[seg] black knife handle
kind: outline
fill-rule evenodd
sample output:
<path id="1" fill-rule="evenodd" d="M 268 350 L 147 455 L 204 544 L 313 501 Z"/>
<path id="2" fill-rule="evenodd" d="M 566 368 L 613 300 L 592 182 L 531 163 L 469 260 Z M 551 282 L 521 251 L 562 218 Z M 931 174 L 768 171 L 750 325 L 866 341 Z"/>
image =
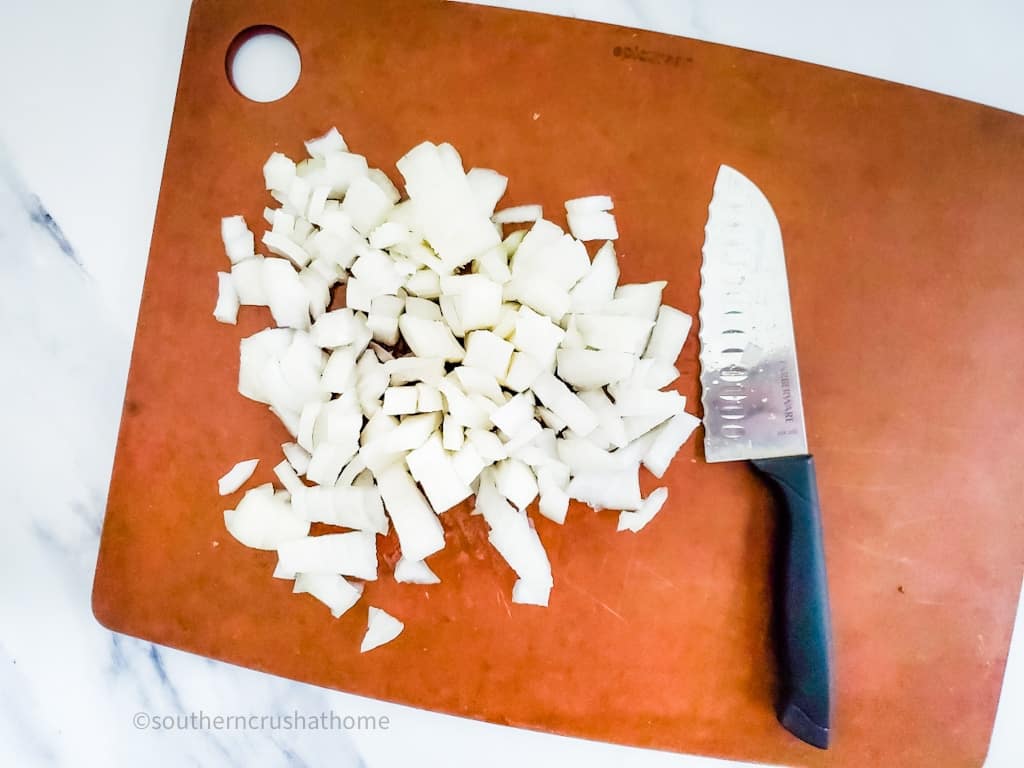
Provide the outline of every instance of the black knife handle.
<path id="1" fill-rule="evenodd" d="M 753 465 L 769 480 L 780 506 L 775 605 L 782 685 L 778 716 L 784 727 L 800 739 L 816 747 L 827 749 L 829 744 L 832 694 L 830 615 L 818 495 L 813 458 L 808 455 L 754 460 Z"/>

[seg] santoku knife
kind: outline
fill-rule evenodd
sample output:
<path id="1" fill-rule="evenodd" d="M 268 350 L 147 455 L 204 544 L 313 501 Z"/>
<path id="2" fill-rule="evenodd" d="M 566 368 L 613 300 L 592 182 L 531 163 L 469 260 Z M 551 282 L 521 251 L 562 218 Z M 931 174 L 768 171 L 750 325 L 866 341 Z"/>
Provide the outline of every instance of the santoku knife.
<path id="1" fill-rule="evenodd" d="M 779 224 L 769 202 L 757 186 L 737 171 L 723 164 L 716 179 L 705 232 L 700 299 L 700 357 L 706 457 L 709 462 L 750 460 L 772 487 L 779 502 L 778 588 L 775 597 L 782 693 L 777 712 L 781 723 L 794 735 L 813 746 L 828 748 L 831 719 L 831 644 L 828 599 L 814 463 L 808 451 L 783 246 Z"/>

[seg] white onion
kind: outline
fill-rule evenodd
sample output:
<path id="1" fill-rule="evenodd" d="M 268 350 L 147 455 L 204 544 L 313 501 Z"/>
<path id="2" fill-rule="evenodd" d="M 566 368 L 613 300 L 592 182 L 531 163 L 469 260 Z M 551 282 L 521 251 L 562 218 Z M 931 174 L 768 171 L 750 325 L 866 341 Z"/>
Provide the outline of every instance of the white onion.
<path id="1" fill-rule="evenodd" d="M 598 211 L 608 211 L 614 208 L 613 202 L 611 197 L 606 195 L 595 195 L 568 200 L 564 203 L 567 214 L 583 214 Z"/>
<path id="2" fill-rule="evenodd" d="M 218 489 L 220 495 L 228 495 L 239 489 L 253 474 L 259 462 L 259 459 L 252 459 L 239 462 L 236 464 L 223 476 L 218 480 Z"/>
<path id="3" fill-rule="evenodd" d="M 364 653 L 394 640 L 404 630 L 404 624 L 397 619 L 381 609 L 370 606 L 368 617 L 368 626 L 360 647 L 360 652 Z"/>
<path id="4" fill-rule="evenodd" d="M 411 561 L 403 556 L 397 561 L 394 571 L 394 577 L 397 582 L 402 583 L 425 584 L 435 584 L 440 583 L 440 580 L 424 561 Z"/>
<path id="5" fill-rule="evenodd" d="M 303 573 L 322 573 L 341 574 L 374 581 L 377 576 L 377 558 L 375 538 L 371 533 L 354 531 L 347 533 L 327 534 L 319 536 L 307 536 L 282 543 L 277 550 L 282 569 Z"/>
<path id="6" fill-rule="evenodd" d="M 570 293 L 571 308 L 574 313 L 591 311 L 603 306 L 612 300 L 620 274 L 614 244 L 609 240 L 596 253 L 592 262 L 590 271 L 574 286 Z"/>
<path id="7" fill-rule="evenodd" d="M 356 604 L 361 596 L 362 590 L 355 587 L 340 575 L 331 573 L 297 573 L 295 579 L 293 593 L 308 593 L 329 607 L 333 618 L 338 618 Z"/>
<path id="8" fill-rule="evenodd" d="M 474 368 L 487 372 L 500 382 L 505 379 L 508 372 L 514 348 L 512 344 L 489 330 L 476 330 L 469 333 L 466 338 L 466 354 L 463 361 L 465 365 Z"/>
<path id="9" fill-rule="evenodd" d="M 236 325 L 240 302 L 231 273 L 220 272 L 218 276 L 218 296 L 213 315 L 218 322 Z"/>
<path id="10" fill-rule="evenodd" d="M 415 560 L 422 560 L 444 547 L 444 533 L 437 516 L 404 467 L 397 462 L 382 470 L 373 472 L 384 504 L 397 533 L 403 556 Z"/>
<path id="11" fill-rule="evenodd" d="M 224 517 L 229 532 L 245 546 L 278 551 L 276 578 L 295 579 L 294 592 L 311 594 L 339 617 L 358 601 L 363 587 L 344 578 L 374 580 L 377 573 L 376 537 L 395 527 L 401 552 L 394 574 L 396 582 L 438 584 L 425 559 L 446 546 L 439 515 L 472 496 L 489 529 L 488 539 L 517 576 L 512 602 L 546 607 L 554 581 L 549 560 L 528 510 L 564 525 L 571 500 L 619 512 L 618 530 L 640 531 L 660 511 L 669 495 L 665 487 L 640 497 L 640 466 L 660 477 L 699 421 L 684 411 L 685 397 L 665 388 L 680 376 L 675 364 L 690 330 L 691 317 L 661 302 L 665 281 L 618 285 L 620 274 L 614 243 L 618 232 L 610 196 L 594 195 L 565 201 L 568 234 L 535 204 L 497 209 L 509 183 L 505 176 L 485 167 L 467 171 L 452 145 L 422 142 L 398 161 L 407 199 L 383 171 L 369 166 L 334 129 L 305 143 L 309 157 L 297 163 L 277 152 L 263 166 L 265 186 L 278 204 L 263 211 L 269 228 L 260 241 L 271 257 L 255 253 L 255 237 L 241 215 L 222 218 L 220 235 L 232 271 L 218 273 L 217 321 L 235 324 L 240 305 L 268 306 L 274 326 L 241 340 L 238 387 L 241 395 L 268 406 L 295 440 L 281 445 L 284 458 L 273 469 L 283 492 L 266 485 L 251 489 Z M 362 651 L 393 640 L 403 623 L 372 606 Z M 254 472 L 256 459 L 240 463 L 218 482 L 222 494 L 236 491 Z M 312 522 L 350 530 L 310 537 Z M 591 260 L 583 241 L 605 240 Z M 511 222 L 528 225 L 506 233 Z"/>
<path id="12" fill-rule="evenodd" d="M 614 216 L 608 212 L 600 211 L 589 211 L 578 213 L 568 213 L 567 217 L 569 228 L 573 235 L 581 241 L 602 240 L 614 240 L 618 238 L 618 231 Z"/>
<path id="13" fill-rule="evenodd" d="M 507 208 L 497 212 L 492 216 L 492 220 L 496 223 L 501 224 L 535 222 L 543 217 L 543 208 L 539 205 L 532 204 Z"/>
<path id="14" fill-rule="evenodd" d="M 421 446 L 408 454 L 405 459 L 411 475 L 421 486 L 435 512 L 442 513 L 469 497 L 472 492 L 468 484 L 463 482 L 453 465 L 452 459 L 442 446 L 440 435 L 435 434 Z"/>
<path id="15" fill-rule="evenodd" d="M 669 495 L 667 488 L 661 487 L 652 492 L 643 502 L 637 511 L 625 511 L 620 512 L 617 528 L 618 531 L 629 530 L 633 532 L 638 532 L 650 522 L 662 508 Z"/>
<path id="16" fill-rule="evenodd" d="M 284 488 L 290 492 L 294 498 L 296 494 L 301 492 L 306 487 L 287 459 L 274 466 L 274 472 Z"/>
<path id="17" fill-rule="evenodd" d="M 700 420 L 688 413 L 681 412 L 668 421 L 659 431 L 653 444 L 643 458 L 644 466 L 648 468 L 655 477 L 661 478 L 667 470 L 669 464 L 680 448 L 700 423 Z"/>
<path id="18" fill-rule="evenodd" d="M 693 319 L 688 315 L 667 305 L 663 305 L 658 309 L 656 322 L 651 334 L 644 356 L 673 366 L 688 335 Z"/>
<path id="19" fill-rule="evenodd" d="M 296 473 L 300 475 L 305 473 L 309 465 L 310 455 L 304 448 L 296 443 L 284 443 L 281 447 L 286 458 Z"/>
<path id="20" fill-rule="evenodd" d="M 482 211 L 488 216 L 492 214 L 499 200 L 504 196 L 508 183 L 508 178 L 493 170 L 482 168 L 473 168 L 465 175 Z"/>
<path id="21" fill-rule="evenodd" d="M 255 306 L 266 306 L 268 302 L 265 286 L 263 265 L 265 260 L 262 256 L 255 256 L 233 264 L 231 271 L 232 279 L 240 304 Z"/>
<path id="22" fill-rule="evenodd" d="M 272 550 L 289 541 L 303 539 L 309 534 L 310 523 L 295 514 L 291 508 L 291 504 L 276 496 L 271 485 L 267 484 L 250 490 L 243 497 L 234 510 L 224 511 L 225 526 L 231 535 L 246 546 L 257 549 Z"/>

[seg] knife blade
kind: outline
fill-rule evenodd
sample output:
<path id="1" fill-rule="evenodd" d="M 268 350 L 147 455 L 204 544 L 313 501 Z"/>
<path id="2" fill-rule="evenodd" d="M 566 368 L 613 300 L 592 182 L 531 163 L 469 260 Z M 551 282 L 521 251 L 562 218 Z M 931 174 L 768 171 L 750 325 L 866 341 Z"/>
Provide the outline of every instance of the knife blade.
<path id="1" fill-rule="evenodd" d="M 705 454 L 708 462 L 749 460 L 773 490 L 779 511 L 774 608 L 781 689 L 777 715 L 785 728 L 803 741 L 823 749 L 828 747 L 831 728 L 832 683 L 830 619 L 819 506 L 813 458 L 809 456 L 781 229 L 770 203 L 758 187 L 735 169 L 722 165 L 716 178 L 705 231 L 701 275 L 699 331 Z"/>

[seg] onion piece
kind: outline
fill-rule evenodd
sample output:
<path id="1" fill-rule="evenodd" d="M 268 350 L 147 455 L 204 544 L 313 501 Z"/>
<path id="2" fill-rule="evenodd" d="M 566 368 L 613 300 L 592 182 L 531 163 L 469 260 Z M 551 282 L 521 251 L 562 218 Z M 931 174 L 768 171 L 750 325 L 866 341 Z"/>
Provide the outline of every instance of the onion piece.
<path id="1" fill-rule="evenodd" d="M 327 534 L 313 537 L 307 536 L 282 543 L 277 550 L 282 569 L 303 573 L 316 573 L 341 574 L 372 581 L 377 579 L 377 557 L 375 537 L 370 533 L 359 531 L 345 533 Z"/>
<path id="2" fill-rule="evenodd" d="M 253 474 L 259 462 L 259 458 L 237 462 L 229 471 L 218 480 L 218 491 L 221 496 L 228 495 L 238 490 Z"/>
<path id="3" fill-rule="evenodd" d="M 514 345 L 489 330 L 474 330 L 466 336 L 466 353 L 463 363 L 467 366 L 485 371 L 499 381 L 504 380 L 508 371 L 514 349 Z"/>
<path id="4" fill-rule="evenodd" d="M 491 218 L 494 223 L 501 224 L 520 223 L 535 222 L 543 218 L 543 210 L 541 205 L 531 204 L 506 208 L 496 212 Z"/>
<path id="5" fill-rule="evenodd" d="M 576 474 L 570 481 L 567 492 L 570 497 L 586 503 L 595 509 L 637 510 L 642 504 L 638 475 L 638 464 L 628 468 L 609 472 L 599 471 Z"/>
<path id="6" fill-rule="evenodd" d="M 220 272 L 217 274 L 218 280 L 218 295 L 213 314 L 218 322 L 232 325 L 236 324 L 240 304 L 232 274 Z"/>
<path id="7" fill-rule="evenodd" d="M 493 460 L 484 459 L 472 444 L 467 443 L 457 450 L 452 458 L 452 466 L 456 474 L 462 482 L 468 486 L 472 485 L 483 470 L 493 462 Z"/>
<path id="8" fill-rule="evenodd" d="M 541 582 L 535 582 L 522 579 L 518 579 L 514 584 L 511 598 L 513 603 L 533 605 L 545 607 L 548 606 L 552 585 Z"/>
<path id="9" fill-rule="evenodd" d="M 444 410 L 444 400 L 438 388 L 422 382 L 415 385 L 415 389 L 417 394 L 417 411 L 421 413 L 440 412 Z"/>
<path id="10" fill-rule="evenodd" d="M 305 141 L 305 146 L 309 155 L 314 158 L 318 157 L 322 157 L 331 152 L 335 152 L 339 151 L 344 152 L 348 150 L 348 146 L 336 127 L 331 127 L 323 136 Z"/>
<path id="11" fill-rule="evenodd" d="M 263 268 L 264 258 L 260 256 L 255 256 L 241 261 L 233 265 L 231 269 L 232 280 L 241 305 L 266 306 L 268 301 L 265 285 Z"/>
<path id="12" fill-rule="evenodd" d="M 274 472 L 284 488 L 290 492 L 294 496 L 302 491 L 306 487 L 290 464 L 287 458 L 274 467 Z"/>
<path id="13" fill-rule="evenodd" d="M 263 171 L 266 190 L 287 191 L 296 177 L 296 164 L 282 153 L 274 152 L 264 164 Z"/>
<path id="14" fill-rule="evenodd" d="M 386 509 L 395 528 L 403 556 L 412 560 L 422 560 L 445 547 L 443 529 L 436 515 L 403 465 L 394 464 L 373 473 Z"/>
<path id="15" fill-rule="evenodd" d="M 505 433 L 513 436 L 533 420 L 534 408 L 534 401 L 532 397 L 525 394 L 518 394 L 496 410 L 490 416 L 491 422 Z"/>
<path id="16" fill-rule="evenodd" d="M 425 561 L 412 561 L 402 555 L 395 565 L 394 574 L 395 581 L 399 583 L 425 584 L 435 584 L 440 583 L 440 579 L 430 568 Z"/>
<path id="17" fill-rule="evenodd" d="M 308 467 L 310 458 L 310 453 L 304 448 L 296 443 L 290 442 L 282 444 L 281 448 L 287 460 L 297 474 L 301 475 L 305 473 Z"/>
<path id="18" fill-rule="evenodd" d="M 240 215 L 223 218 L 221 222 L 221 235 L 226 254 L 233 265 L 238 263 L 255 255 L 254 242 L 254 233 L 248 228 L 244 218 Z"/>
<path id="19" fill-rule="evenodd" d="M 418 413 L 418 394 L 415 386 L 404 386 L 400 387 L 389 387 L 384 391 L 383 406 L 383 413 L 390 415 L 405 415 Z"/>
<path id="20" fill-rule="evenodd" d="M 621 511 L 619 517 L 617 527 L 618 531 L 630 530 L 637 533 L 648 524 L 660 511 L 668 497 L 668 488 L 660 487 L 651 493 L 643 502 L 639 509 L 635 511 Z"/>
<path id="21" fill-rule="evenodd" d="M 487 430 L 474 428 L 467 431 L 466 438 L 482 458 L 490 462 L 498 461 L 507 458 L 508 454 L 498 436 Z"/>
<path id="22" fill-rule="evenodd" d="M 465 436 L 463 427 L 455 422 L 450 415 L 444 415 L 442 423 L 442 444 L 444 449 L 450 451 L 458 451 L 463 447 Z"/>
<path id="23" fill-rule="evenodd" d="M 444 366 L 445 361 L 440 357 L 432 358 L 409 356 L 389 361 L 384 364 L 384 370 L 388 374 L 390 382 L 393 386 L 417 382 L 422 382 L 437 385 L 445 375 Z"/>
<path id="24" fill-rule="evenodd" d="M 487 216 L 491 216 L 498 202 L 505 194 L 508 183 L 507 177 L 493 170 L 484 168 L 471 168 L 466 175 L 466 179 L 481 209 Z"/>
<path id="25" fill-rule="evenodd" d="M 565 334 L 564 330 L 555 324 L 549 317 L 539 314 L 528 306 L 522 306 L 519 311 L 515 324 L 515 330 L 510 341 L 516 350 L 527 353 L 544 369 L 552 370 L 555 366 L 557 349 Z"/>
<path id="26" fill-rule="evenodd" d="M 550 373 L 542 373 L 533 381 L 532 388 L 538 399 L 571 428 L 575 432 L 584 437 L 591 433 L 598 425 L 598 420 L 594 414 L 578 396 L 571 392 L 566 385 Z"/>
<path id="27" fill-rule="evenodd" d="M 546 464 L 535 469 L 540 498 L 539 509 L 540 514 L 558 524 L 564 524 L 568 509 L 570 498 L 566 491 L 569 481 L 569 469 L 563 465 Z"/>
<path id="28" fill-rule="evenodd" d="M 505 397 L 496 379 L 486 371 L 466 366 L 457 366 L 446 378 L 451 381 L 453 377 L 460 389 L 472 398 L 477 395 L 491 401 L 482 406 L 488 415 L 494 410 L 494 406 L 500 406 L 506 402 Z"/>
<path id="29" fill-rule="evenodd" d="M 326 605 L 334 618 L 339 618 L 357 603 L 362 594 L 362 590 L 355 587 L 340 575 L 328 573 L 297 573 L 292 593 L 307 593 Z"/>
<path id="30" fill-rule="evenodd" d="M 435 512 L 439 514 L 446 511 L 471 495 L 472 491 L 468 484 L 464 483 L 455 469 L 449 455 L 443 448 L 440 436 L 435 434 L 422 445 L 409 453 L 406 458 L 406 463 L 412 476 L 421 486 Z"/>
<path id="31" fill-rule="evenodd" d="M 500 285 L 507 283 L 511 278 L 511 273 L 508 264 L 508 254 L 503 246 L 496 246 L 483 254 L 474 261 L 474 272 L 485 276 Z"/>
<path id="32" fill-rule="evenodd" d="M 302 539 L 309 534 L 310 523 L 296 515 L 291 508 L 291 504 L 274 494 L 272 485 L 267 484 L 250 490 L 243 496 L 234 510 L 225 510 L 224 515 L 225 527 L 234 538 L 247 547 L 266 550 L 273 550 L 289 541 Z"/>
<path id="33" fill-rule="evenodd" d="M 657 319 L 643 356 L 660 361 L 669 365 L 674 365 L 689 333 L 692 323 L 692 317 L 670 306 L 662 305 L 658 310 Z"/>
<path id="34" fill-rule="evenodd" d="M 449 269 L 454 269 L 466 263 L 501 241 L 481 206 L 477 202 L 455 149 L 447 144 L 437 146 L 425 141 L 411 150 L 397 162 L 397 167 L 405 179 L 407 192 L 411 201 L 418 227 Z"/>
<path id="35" fill-rule="evenodd" d="M 607 241 L 596 253 L 588 273 L 573 288 L 570 293 L 571 308 L 574 313 L 594 311 L 611 301 L 620 275 L 616 254 L 613 242 Z"/>
<path id="36" fill-rule="evenodd" d="M 404 630 L 404 624 L 397 619 L 381 609 L 371 606 L 369 609 L 367 630 L 361 643 L 360 652 L 364 653 L 394 640 Z"/>
<path id="37" fill-rule="evenodd" d="M 594 349 L 624 352 L 639 356 L 646 347 L 654 323 L 638 317 L 591 314 L 576 315 L 578 327 L 586 345 Z"/>
<path id="38" fill-rule="evenodd" d="M 602 307 L 600 311 L 604 314 L 635 316 L 654 322 L 658 314 L 663 290 L 668 281 L 652 281 L 654 282 L 621 285 L 616 288 L 613 299 Z"/>
<path id="39" fill-rule="evenodd" d="M 510 458 L 499 462 L 495 466 L 495 482 L 498 492 L 514 504 L 519 510 L 523 510 L 536 499 L 539 491 L 535 476 L 528 466 L 518 459 Z"/>
<path id="40" fill-rule="evenodd" d="M 270 252 L 276 255 L 290 260 L 298 267 L 304 267 L 311 262 L 311 255 L 300 245 L 295 242 L 289 235 L 279 231 L 270 231 L 264 233 L 261 240 Z"/>
<path id="41" fill-rule="evenodd" d="M 360 455 L 356 454 L 349 462 L 342 471 L 335 484 L 334 488 L 351 486 L 355 481 L 366 469 L 365 463 Z"/>
<path id="42" fill-rule="evenodd" d="M 514 352 L 511 357 L 511 361 L 507 373 L 502 381 L 503 385 L 516 392 L 522 392 L 530 388 L 542 371 L 542 367 L 530 354 L 523 352 Z"/>
<path id="43" fill-rule="evenodd" d="M 583 214 L 587 213 L 612 210 L 614 205 L 611 197 L 606 195 L 595 195 L 567 200 L 565 203 L 565 209 L 568 214 Z"/>
<path id="44" fill-rule="evenodd" d="M 353 442 L 346 445 L 333 444 L 326 441 L 321 441 L 315 445 L 306 474 L 307 479 L 319 485 L 334 486 L 343 468 L 359 449 L 358 443 Z"/>
<path id="45" fill-rule="evenodd" d="M 643 464 L 659 479 L 663 477 L 671 461 L 684 443 L 700 423 L 699 418 L 684 412 L 680 412 L 659 429 L 657 436 L 650 448 L 643 458 Z"/>
<path id="46" fill-rule="evenodd" d="M 456 340 L 449 327 L 442 320 L 429 320 L 413 316 L 407 313 L 399 319 L 399 329 L 413 353 L 418 357 L 433 357 L 440 358 L 448 362 L 459 362 L 465 357 L 465 350 Z"/>
<path id="47" fill-rule="evenodd" d="M 591 410 L 595 415 L 598 421 L 598 428 L 589 436 L 591 441 L 597 443 L 605 442 L 617 448 L 622 448 L 628 443 L 623 420 L 612 403 L 603 390 L 599 389 L 581 391 L 577 394 L 580 398 Z"/>
<path id="48" fill-rule="evenodd" d="M 618 238 L 618 231 L 614 216 L 608 212 L 600 211 L 589 211 L 580 213 L 567 213 L 567 219 L 569 228 L 575 238 L 583 241 L 600 240 L 614 240 Z"/>
<path id="49" fill-rule="evenodd" d="M 477 506 L 484 516 L 490 528 L 489 541 L 521 579 L 533 585 L 553 585 L 550 564 L 546 552 L 535 530 L 526 515 L 511 508 L 502 498 L 489 478 L 482 477 L 477 497 Z"/>
<path id="50" fill-rule="evenodd" d="M 596 389 L 626 378 L 630 375 L 635 365 L 636 357 L 630 353 L 606 350 L 580 349 L 560 349 L 557 353 L 557 376 L 565 382 L 579 389 Z"/>

